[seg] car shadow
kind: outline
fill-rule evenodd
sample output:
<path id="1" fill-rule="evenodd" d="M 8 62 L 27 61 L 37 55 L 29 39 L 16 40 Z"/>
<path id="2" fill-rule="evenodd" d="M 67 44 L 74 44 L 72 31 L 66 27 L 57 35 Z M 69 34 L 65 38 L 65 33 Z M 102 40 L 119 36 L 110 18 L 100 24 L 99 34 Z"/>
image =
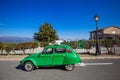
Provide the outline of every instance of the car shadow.
<path id="1" fill-rule="evenodd" d="M 41 70 L 39 69 L 44 70 L 61 70 L 65 71 L 67 70 L 63 67 L 65 66 L 53 66 L 55 67 L 51 66 L 53 67 L 40 67 L 37 69 Z"/>
<path id="2" fill-rule="evenodd" d="M 36 69 L 37 71 L 37 69 L 40 70 L 61 70 L 65 71 L 67 70 L 63 67 L 65 66 L 55 66 L 53 67 L 40 67 Z M 17 70 L 26 71 L 22 65 L 20 64 L 15 67 Z"/>
<path id="3" fill-rule="evenodd" d="M 20 64 L 15 67 L 18 71 L 19 70 L 25 71 L 23 66 Z"/>

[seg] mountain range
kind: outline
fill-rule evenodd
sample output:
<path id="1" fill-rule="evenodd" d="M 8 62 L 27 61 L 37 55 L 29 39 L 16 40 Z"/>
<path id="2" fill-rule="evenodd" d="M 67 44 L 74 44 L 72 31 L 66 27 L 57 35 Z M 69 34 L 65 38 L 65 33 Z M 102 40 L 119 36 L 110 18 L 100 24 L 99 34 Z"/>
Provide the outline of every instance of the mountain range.
<path id="1" fill-rule="evenodd" d="M 21 37 L 0 37 L 0 42 L 5 42 L 12 43 L 16 43 L 29 42 L 33 41 L 33 38 Z"/>

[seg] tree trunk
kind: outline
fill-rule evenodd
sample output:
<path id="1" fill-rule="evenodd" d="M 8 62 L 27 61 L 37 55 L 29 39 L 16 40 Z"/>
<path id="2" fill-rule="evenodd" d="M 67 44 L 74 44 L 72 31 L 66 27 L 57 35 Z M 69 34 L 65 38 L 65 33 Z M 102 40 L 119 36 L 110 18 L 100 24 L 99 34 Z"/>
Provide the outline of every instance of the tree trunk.
<path id="1" fill-rule="evenodd" d="M 111 53 L 110 52 L 108 47 L 106 47 L 106 48 L 108 52 L 107 54 Z"/>
<path id="2" fill-rule="evenodd" d="M 14 54 L 16 54 L 15 50 L 13 50 Z"/>
<path id="3" fill-rule="evenodd" d="M 25 56 L 25 50 L 23 48 L 23 53 Z"/>
<path id="4" fill-rule="evenodd" d="M 3 50 L 1 50 L 1 54 L 3 54 Z"/>

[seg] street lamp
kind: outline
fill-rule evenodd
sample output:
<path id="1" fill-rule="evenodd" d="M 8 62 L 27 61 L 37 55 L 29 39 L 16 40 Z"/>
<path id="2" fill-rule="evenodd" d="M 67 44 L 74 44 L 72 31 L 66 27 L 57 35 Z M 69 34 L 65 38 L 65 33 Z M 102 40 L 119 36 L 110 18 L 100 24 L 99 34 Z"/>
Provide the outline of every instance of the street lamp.
<path id="1" fill-rule="evenodd" d="M 98 22 L 99 16 L 96 14 L 94 17 L 94 19 L 96 23 L 96 39 L 95 37 L 96 41 L 96 55 L 100 55 L 101 54 L 100 51 L 98 39 Z"/>

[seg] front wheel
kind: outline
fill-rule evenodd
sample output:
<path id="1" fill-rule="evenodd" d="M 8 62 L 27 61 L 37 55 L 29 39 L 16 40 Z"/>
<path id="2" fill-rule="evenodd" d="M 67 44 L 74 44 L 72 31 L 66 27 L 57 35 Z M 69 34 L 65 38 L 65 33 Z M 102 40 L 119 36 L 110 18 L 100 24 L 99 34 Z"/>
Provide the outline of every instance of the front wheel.
<path id="1" fill-rule="evenodd" d="M 68 71 L 72 71 L 74 69 L 74 65 L 65 65 L 65 69 Z"/>
<path id="2" fill-rule="evenodd" d="M 34 66 L 32 62 L 28 61 L 26 63 L 25 61 L 24 68 L 26 71 L 30 71 L 34 70 L 35 67 Z"/>

